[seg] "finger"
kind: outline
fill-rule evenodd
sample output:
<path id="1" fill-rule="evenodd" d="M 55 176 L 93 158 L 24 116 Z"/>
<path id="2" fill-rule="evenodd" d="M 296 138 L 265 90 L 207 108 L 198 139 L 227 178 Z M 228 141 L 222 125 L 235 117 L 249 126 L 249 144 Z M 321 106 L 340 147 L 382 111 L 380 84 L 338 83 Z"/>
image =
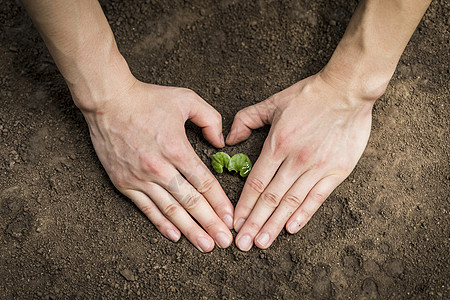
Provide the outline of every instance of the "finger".
<path id="1" fill-rule="evenodd" d="M 271 99 L 271 98 L 254 105 L 245 108 L 241 110 L 235 115 L 234 120 L 229 133 L 225 142 L 229 145 L 233 145 L 238 143 L 246 139 L 250 136 L 252 129 L 256 129 L 261 127 L 272 122 L 273 114 L 276 108 Z"/>
<path id="2" fill-rule="evenodd" d="M 208 140 L 214 147 L 221 148 L 225 146 L 224 138 L 222 132 L 222 118 L 219 112 L 197 95 L 195 94 L 191 103 L 190 104 L 188 120 L 189 118 L 193 123 L 202 128 L 202 132 L 206 140 Z"/>
<path id="3" fill-rule="evenodd" d="M 265 190 L 274 176 L 282 162 L 281 160 L 277 160 L 271 155 L 271 151 L 268 151 L 264 145 L 263 149 L 258 159 L 255 163 L 247 179 L 240 197 L 235 209 L 234 218 L 234 229 L 238 232 L 250 214 L 256 202 L 260 196 Z"/>
<path id="4" fill-rule="evenodd" d="M 286 228 L 289 233 L 295 233 L 305 226 L 312 216 L 318 209 L 325 200 L 332 192 L 343 180 L 342 178 L 334 175 L 326 177 L 318 182 L 309 193 L 304 201 L 300 206 L 289 219 L 286 225 Z"/>
<path id="5" fill-rule="evenodd" d="M 291 216 L 302 203 L 309 192 L 317 182 L 318 175 L 313 171 L 308 171 L 298 178 L 296 182 L 292 186 L 283 196 L 279 205 L 270 218 L 261 229 L 255 238 L 255 245 L 262 249 L 268 248 L 273 242 L 279 234 Z"/>
<path id="6" fill-rule="evenodd" d="M 236 237 L 236 244 L 239 249 L 243 251 L 248 251 L 251 247 L 252 243 L 248 243 L 254 240 L 254 238 L 278 206 L 283 196 L 295 182 L 302 170 L 295 170 L 288 164 L 285 161 L 280 167 L 274 178 L 273 178 L 268 186 L 260 196 L 251 212 Z"/>
<path id="7" fill-rule="evenodd" d="M 195 188 L 210 204 L 216 213 L 229 229 L 233 228 L 233 217 L 234 211 L 233 206 L 215 177 L 198 157 L 188 141 L 186 139 L 186 151 L 183 152 L 182 159 L 174 159 L 174 165 Z"/>
<path id="8" fill-rule="evenodd" d="M 173 241 L 176 242 L 181 238 L 181 234 L 177 227 L 163 215 L 159 209 L 148 196 L 141 192 L 134 190 L 128 190 L 121 192 L 126 196 L 132 200 L 135 204 L 148 218 L 164 236 Z"/>
<path id="9" fill-rule="evenodd" d="M 154 199 L 155 203 L 166 218 L 170 220 L 186 237 L 193 245 L 203 252 L 210 252 L 214 247 L 214 241 L 192 218 L 174 197 L 171 195 L 163 188 L 157 184 L 153 183 L 149 183 L 142 188 L 148 196 Z"/>
<path id="10" fill-rule="evenodd" d="M 196 190 L 177 170 L 173 169 L 173 171 L 169 171 L 168 175 L 172 179 L 167 183 L 162 183 L 162 186 L 185 208 L 194 219 L 198 221 L 203 228 L 207 231 L 210 236 L 214 238 L 218 245 L 222 248 L 228 247 L 231 243 L 233 238 L 231 232 L 214 211 L 210 205 L 203 196 L 203 195 Z"/>

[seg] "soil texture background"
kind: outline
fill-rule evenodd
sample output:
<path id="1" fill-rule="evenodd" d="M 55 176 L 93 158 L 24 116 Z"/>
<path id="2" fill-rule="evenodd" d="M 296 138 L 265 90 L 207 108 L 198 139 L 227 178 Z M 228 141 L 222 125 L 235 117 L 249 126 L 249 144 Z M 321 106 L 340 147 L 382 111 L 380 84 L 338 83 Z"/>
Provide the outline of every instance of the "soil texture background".
<path id="1" fill-rule="evenodd" d="M 268 250 L 253 249 L 245 254 L 233 245 L 227 249 L 216 248 L 212 253 L 202 254 L 183 237 L 177 244 L 166 240 L 133 204 L 114 189 L 94 152 L 83 116 L 74 105 L 64 81 L 25 11 L 14 1 L 2 0 L 0 11 L 0 299 L 137 299 L 442 299 L 450 297 L 449 240 L 449 54 L 449 3 L 444 0 L 434 0 L 406 49 L 386 93 L 376 103 L 373 115 L 373 129 L 367 148 L 353 173 L 337 188 L 304 229 L 294 236 L 283 232 Z M 317 72 L 325 65 L 344 32 L 357 1 L 325 0 L 284 1 L 278 0 L 233 1 L 229 0 L 125 1 L 101 1 L 121 50 L 136 77 L 146 82 L 191 88 L 221 113 L 226 134 L 237 110 L 258 102 L 304 78 Z M 254 132 L 247 142 L 224 149 L 231 154 L 246 152 L 254 163 L 257 158 L 269 129 L 264 128 Z M 199 129 L 187 123 L 187 135 L 200 158 L 210 167 L 209 156 L 217 151 L 204 140 Z M 235 204 L 245 181 L 228 173 L 217 176 L 229 198 Z"/>

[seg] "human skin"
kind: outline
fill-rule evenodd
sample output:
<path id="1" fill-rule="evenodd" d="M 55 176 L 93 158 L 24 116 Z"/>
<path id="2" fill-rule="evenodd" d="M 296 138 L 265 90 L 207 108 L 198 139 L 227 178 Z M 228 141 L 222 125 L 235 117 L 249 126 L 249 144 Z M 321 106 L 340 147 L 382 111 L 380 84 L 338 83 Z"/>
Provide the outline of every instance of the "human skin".
<path id="1" fill-rule="evenodd" d="M 232 243 L 232 235 L 228 228 L 234 227 L 238 234 L 235 242 L 240 250 L 248 251 L 254 243 L 261 248 L 268 248 L 285 225 L 289 233 L 295 233 L 303 227 L 326 198 L 351 172 L 365 148 L 370 133 L 372 105 L 383 94 L 404 48 L 430 2 L 426 0 L 376 0 L 361 1 L 342 40 L 328 63 L 321 72 L 301 81 L 260 103 L 238 112 L 227 139 L 228 144 L 232 145 L 247 139 L 252 130 L 268 123 L 272 125 L 260 156 L 247 180 L 233 216 L 233 207 L 215 178 L 196 155 L 185 135 L 184 122 L 188 119 L 200 126 L 206 139 L 217 148 L 224 147 L 220 114 L 193 92 L 187 89 L 157 86 L 136 81 L 118 50 L 108 23 L 97 1 L 89 0 L 23 0 L 24 5 L 40 32 L 69 87 L 72 97 L 87 121 L 95 150 L 114 185 L 137 205 L 163 235 L 174 241 L 178 240 L 182 233 L 201 251 L 208 252 L 214 248 L 214 242 L 225 248 Z"/>
<path id="2" fill-rule="evenodd" d="M 182 232 L 199 251 L 208 252 L 214 248 L 214 242 L 224 249 L 232 243 L 233 207 L 216 179 L 195 153 L 185 134 L 184 123 L 188 119 L 202 128 L 203 135 L 212 145 L 219 148 L 225 145 L 222 133 L 221 115 L 194 92 L 185 88 L 164 87 L 140 82 L 131 73 L 126 62 L 117 49 L 113 34 L 98 2 L 91 0 L 24 0 L 23 4 L 40 32 L 59 69 L 67 83 L 74 101 L 85 117 L 96 153 L 116 188 L 135 203 L 165 237 L 178 242 Z"/>
<path id="3" fill-rule="evenodd" d="M 431 1 L 425 0 L 363 0 L 359 4 L 343 37 L 327 65 L 318 73 L 301 81 L 257 104 L 243 109 L 237 113 L 226 141 L 231 146 L 248 138 L 252 130 L 267 124 L 272 124 L 260 155 L 247 179 L 239 200 L 235 208 L 234 227 L 237 232 L 236 245 L 242 251 L 249 251 L 253 244 L 262 249 L 268 249 L 284 227 L 290 233 L 296 233 L 306 224 L 329 195 L 352 171 L 365 149 L 370 133 L 373 104 L 385 91 L 405 47 Z"/>

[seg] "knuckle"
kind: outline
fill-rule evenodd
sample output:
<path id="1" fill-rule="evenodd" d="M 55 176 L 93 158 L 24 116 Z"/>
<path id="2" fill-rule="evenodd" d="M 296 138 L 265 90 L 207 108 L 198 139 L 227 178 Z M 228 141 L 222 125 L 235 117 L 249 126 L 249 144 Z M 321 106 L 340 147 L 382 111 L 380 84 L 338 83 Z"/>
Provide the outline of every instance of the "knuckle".
<path id="1" fill-rule="evenodd" d="M 202 102 L 205 102 L 202 97 L 201 97 L 194 91 L 190 89 L 185 89 L 184 95 L 183 95 L 185 99 L 186 99 L 193 104 L 196 105 Z"/>
<path id="2" fill-rule="evenodd" d="M 184 96 L 189 98 L 193 100 L 198 100 L 199 97 L 197 93 L 190 89 L 186 88 L 181 88 L 181 90 L 184 94 Z"/>
<path id="3" fill-rule="evenodd" d="M 254 177 L 247 179 L 247 183 L 249 187 L 258 193 L 262 194 L 265 188 L 265 184 L 259 179 L 255 177 Z"/>
<path id="4" fill-rule="evenodd" d="M 175 216 L 180 208 L 180 206 L 176 204 L 172 203 L 168 205 L 163 209 L 163 213 L 166 217 L 171 218 Z"/>
<path id="5" fill-rule="evenodd" d="M 255 233 L 259 231 L 261 227 L 260 224 L 259 224 L 255 222 L 256 221 L 248 220 L 245 224 L 247 228 L 248 231 L 251 232 L 255 232 Z"/>
<path id="6" fill-rule="evenodd" d="M 214 122 L 219 125 L 223 124 L 222 123 L 222 117 L 221 115 L 217 110 L 213 109 L 214 113 L 213 114 Z"/>
<path id="7" fill-rule="evenodd" d="M 178 138 L 173 137 L 171 138 L 167 138 L 165 142 L 162 145 L 162 150 L 164 151 L 164 155 L 168 158 L 174 160 L 180 160 L 184 159 L 186 151 L 184 151 L 184 146 L 182 142 L 180 142 Z"/>
<path id="8" fill-rule="evenodd" d="M 266 192 L 262 194 L 262 199 L 267 206 L 272 208 L 276 208 L 279 205 L 280 199 L 276 193 L 272 192 Z"/>
<path id="9" fill-rule="evenodd" d="M 291 146 L 292 135 L 288 133 L 282 132 L 277 132 L 279 133 L 274 133 L 267 141 L 268 145 L 267 145 L 272 153 L 272 156 L 277 160 L 285 157 L 288 152 L 288 151 Z"/>
<path id="10" fill-rule="evenodd" d="M 320 159 L 319 157 L 314 165 L 315 168 L 318 169 L 326 168 L 327 164 L 328 164 L 328 160 L 326 158 L 322 157 L 320 157 Z"/>
<path id="11" fill-rule="evenodd" d="M 280 98 L 280 93 L 275 93 L 277 94 L 273 94 L 264 101 L 270 105 L 274 105 L 275 103 L 279 102 L 279 101 L 281 97 Z"/>
<path id="12" fill-rule="evenodd" d="M 285 202 L 290 206 L 295 208 L 300 206 L 303 201 L 298 196 L 294 195 L 288 195 L 284 198 L 284 202 Z"/>
<path id="13" fill-rule="evenodd" d="M 141 162 L 143 170 L 145 173 L 158 175 L 161 173 L 162 169 L 158 160 L 152 157 L 147 156 L 143 156 L 142 158 L 141 156 Z"/>
<path id="14" fill-rule="evenodd" d="M 335 174 L 339 174 L 339 176 L 343 176 L 347 177 L 350 174 L 354 167 L 354 164 L 352 164 L 351 160 L 345 157 L 341 157 L 333 161 L 328 160 L 328 164 L 330 169 L 333 169 Z"/>
<path id="15" fill-rule="evenodd" d="M 175 147 L 168 149 L 167 154 L 169 158 L 173 161 L 180 162 L 178 161 L 183 161 L 185 160 L 186 152 L 181 149 L 182 148 L 178 146 L 176 147 Z"/>
<path id="16" fill-rule="evenodd" d="M 127 181 L 123 176 L 117 175 L 110 175 L 110 177 L 111 181 L 114 185 L 119 191 L 124 190 L 127 188 Z"/>
<path id="17" fill-rule="evenodd" d="M 197 193 L 191 193 L 185 197 L 183 201 L 184 206 L 186 209 L 186 210 L 190 211 L 196 208 L 199 204 L 201 200 L 201 195 Z"/>
<path id="18" fill-rule="evenodd" d="M 243 122 L 243 116 L 244 112 L 245 111 L 241 110 L 237 112 L 234 117 L 234 121 L 238 121 Z"/>
<path id="19" fill-rule="evenodd" d="M 346 162 L 344 162 L 339 165 L 338 166 L 338 172 L 344 176 L 344 178 L 348 176 L 352 171 L 354 167 L 350 163 Z"/>
<path id="20" fill-rule="evenodd" d="M 303 165 L 308 162 L 311 158 L 312 152 L 309 148 L 304 147 L 296 154 L 295 159 L 295 165 Z"/>
<path id="21" fill-rule="evenodd" d="M 209 192 L 213 188 L 215 181 L 213 178 L 207 178 L 200 182 L 200 183 L 197 189 L 199 193 L 204 194 Z"/>
<path id="22" fill-rule="evenodd" d="M 316 203 L 321 204 L 323 203 L 326 197 L 327 196 L 323 193 L 321 192 L 317 192 L 315 193 L 314 193 L 309 196 L 310 200 Z"/>
<path id="23" fill-rule="evenodd" d="M 275 144 L 279 147 L 283 146 L 284 145 L 290 145 L 293 139 L 293 135 L 292 132 L 288 131 L 279 131 L 276 137 L 276 142 Z"/>
<path id="24" fill-rule="evenodd" d="M 151 215 L 152 217 L 153 211 L 153 210 L 151 206 L 147 205 L 143 205 L 140 209 L 146 216 L 150 218 Z"/>
<path id="25" fill-rule="evenodd" d="M 205 231 L 208 232 L 212 232 L 215 227 L 216 227 L 216 223 L 212 220 L 208 220 L 210 221 L 202 222 L 202 226 Z"/>
<path id="26" fill-rule="evenodd" d="M 300 208 L 299 215 L 300 215 L 302 220 L 304 220 L 303 225 L 305 225 L 310 219 L 312 215 L 310 212 L 305 209 Z"/>
<path id="27" fill-rule="evenodd" d="M 243 109 L 237 112 L 234 118 L 235 121 L 240 121 L 240 122 L 245 124 L 247 123 L 256 117 L 257 117 L 256 114 L 252 113 L 252 106 Z"/>
<path id="28" fill-rule="evenodd" d="M 160 233 L 164 234 L 165 231 L 166 233 L 167 228 L 166 230 L 164 229 L 166 226 L 165 222 L 161 221 L 160 220 L 156 221 L 151 220 L 152 224 L 157 228 Z"/>

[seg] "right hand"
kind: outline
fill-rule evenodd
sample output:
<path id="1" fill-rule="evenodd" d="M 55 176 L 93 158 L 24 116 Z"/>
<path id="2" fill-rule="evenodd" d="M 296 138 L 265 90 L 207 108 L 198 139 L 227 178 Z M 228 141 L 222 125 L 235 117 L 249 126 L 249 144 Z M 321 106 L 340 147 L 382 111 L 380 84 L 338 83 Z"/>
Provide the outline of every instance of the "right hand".
<path id="1" fill-rule="evenodd" d="M 97 154 L 113 183 L 119 191 L 132 200 L 165 237 L 178 242 L 182 232 L 200 251 L 209 252 L 214 248 L 214 241 L 222 248 L 228 247 L 232 241 L 232 235 L 229 229 L 233 226 L 233 207 L 217 180 L 199 158 L 190 144 L 185 134 L 184 123 L 188 119 L 202 128 L 203 135 L 212 145 L 219 148 L 225 145 L 223 140 L 221 115 L 194 92 L 184 88 L 165 87 L 144 83 L 136 80 L 130 88 L 104 103 L 101 108 L 91 111 L 82 111 L 89 126 L 92 141 Z M 193 218 L 202 226 L 198 225 Z"/>

